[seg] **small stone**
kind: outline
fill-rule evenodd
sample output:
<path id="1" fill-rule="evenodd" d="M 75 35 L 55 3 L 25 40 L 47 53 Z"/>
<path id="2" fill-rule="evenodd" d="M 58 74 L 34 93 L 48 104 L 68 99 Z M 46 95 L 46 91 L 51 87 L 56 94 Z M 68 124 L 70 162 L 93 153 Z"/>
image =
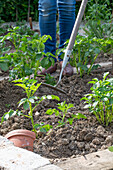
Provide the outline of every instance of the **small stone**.
<path id="1" fill-rule="evenodd" d="M 90 143 L 90 147 L 93 148 L 97 149 L 96 148 L 96 144 L 95 146 L 93 143 Z"/>
<path id="2" fill-rule="evenodd" d="M 69 149 L 72 150 L 76 149 L 77 146 L 75 142 L 73 140 L 69 145 Z"/>
<path id="3" fill-rule="evenodd" d="M 101 148 L 101 150 L 102 150 L 109 148 L 105 145 L 104 144 Z"/>
<path id="4" fill-rule="evenodd" d="M 8 128 L 9 126 L 9 122 L 8 121 L 4 121 L 2 125 L 3 128 Z"/>
<path id="5" fill-rule="evenodd" d="M 71 158 L 76 158 L 76 156 L 74 155 L 72 155 Z"/>
<path id="6" fill-rule="evenodd" d="M 90 151 L 91 153 L 96 151 L 96 149 L 95 148 L 91 148 Z"/>
<path id="7" fill-rule="evenodd" d="M 62 133 L 62 129 L 61 128 L 57 130 L 57 133 L 60 134 Z"/>
<path id="8" fill-rule="evenodd" d="M 70 138 L 71 141 L 74 141 L 75 139 L 74 135 L 73 137 L 72 135 Z"/>
<path id="9" fill-rule="evenodd" d="M 90 133 L 88 133 L 84 138 L 85 141 L 92 141 L 93 137 L 94 136 Z"/>
<path id="10" fill-rule="evenodd" d="M 40 114 L 41 113 L 37 111 L 33 114 L 35 114 L 35 116 L 39 116 Z"/>
<path id="11" fill-rule="evenodd" d="M 77 142 L 77 146 L 79 149 L 83 149 L 85 145 L 85 143 L 83 142 Z"/>
<path id="12" fill-rule="evenodd" d="M 110 136 L 107 136 L 105 141 L 108 145 L 108 143 L 113 143 L 113 136 L 112 135 L 108 135 Z"/>
<path id="13" fill-rule="evenodd" d="M 99 134 L 103 135 L 105 131 L 105 128 L 100 125 L 101 126 L 98 126 L 96 130 L 97 132 L 97 134 Z"/>
<path id="14" fill-rule="evenodd" d="M 12 126 L 12 127 L 14 130 L 20 128 L 19 124 L 18 123 L 14 123 Z"/>
<path id="15" fill-rule="evenodd" d="M 78 133 L 77 140 L 79 141 L 83 141 L 84 140 L 84 136 L 79 134 Z"/>
<path id="16" fill-rule="evenodd" d="M 83 140 L 85 135 L 89 132 L 86 131 L 88 130 L 84 128 L 79 134 L 77 137 L 78 140 L 82 141 Z"/>
<path id="17" fill-rule="evenodd" d="M 85 145 L 85 150 L 90 150 L 90 145 L 88 144 Z"/>
<path id="18" fill-rule="evenodd" d="M 2 135 L 6 135 L 4 134 L 8 133 L 8 128 L 4 128 L 6 129 L 2 129 L 0 130 L 1 134 Z"/>
<path id="19" fill-rule="evenodd" d="M 58 144 L 68 145 L 69 144 L 69 140 L 65 138 L 61 139 L 58 141 Z"/>
<path id="20" fill-rule="evenodd" d="M 68 139 L 72 138 L 71 137 L 71 134 L 67 134 L 66 137 Z"/>
<path id="21" fill-rule="evenodd" d="M 87 129 L 85 128 L 81 131 L 81 135 L 86 135 L 87 133 Z"/>
<path id="22" fill-rule="evenodd" d="M 62 134 L 62 138 L 66 138 L 66 134 L 64 134 L 66 133 Z"/>
<path id="23" fill-rule="evenodd" d="M 14 120 L 15 122 L 19 123 L 20 121 L 21 120 L 17 117 L 15 117 Z"/>
<path id="24" fill-rule="evenodd" d="M 96 138 L 92 140 L 92 143 L 96 145 L 97 145 L 101 144 L 100 140 L 97 138 Z"/>

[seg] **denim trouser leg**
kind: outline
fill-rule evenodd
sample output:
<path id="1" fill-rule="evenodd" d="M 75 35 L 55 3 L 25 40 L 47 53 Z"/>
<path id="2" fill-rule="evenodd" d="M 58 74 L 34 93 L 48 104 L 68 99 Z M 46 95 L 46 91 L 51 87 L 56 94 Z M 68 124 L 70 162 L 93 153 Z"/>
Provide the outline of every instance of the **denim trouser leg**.
<path id="1" fill-rule="evenodd" d="M 59 48 L 61 48 L 63 47 L 66 40 L 69 39 L 75 20 L 75 0 L 39 0 L 39 24 L 41 35 L 41 36 L 46 35 L 50 35 L 52 38 L 52 42 L 51 40 L 47 40 L 47 41 L 45 44 L 45 51 L 43 52 L 50 52 L 53 54 L 55 54 L 56 50 L 56 21 L 57 3 L 58 5 L 59 17 L 60 35 L 60 43 Z M 61 60 L 60 58 L 59 56 L 59 60 Z"/>
<path id="2" fill-rule="evenodd" d="M 75 22 L 75 2 L 77 1 L 73 0 L 58 0 L 58 4 L 59 18 L 59 22 L 60 36 L 59 34 L 60 38 L 60 41 L 59 48 L 63 48 L 64 44 L 66 41 L 67 40 L 69 39 Z M 58 57 L 60 61 L 63 60 L 59 57 L 61 56 Z"/>
<path id="3" fill-rule="evenodd" d="M 56 49 L 56 21 L 57 5 L 56 0 L 39 0 L 39 24 L 41 35 L 41 36 L 46 35 L 50 35 L 52 38 L 52 40 L 48 39 L 46 43 L 45 44 L 45 51 L 43 52 L 47 53 L 45 52 L 50 52 L 55 55 Z"/>

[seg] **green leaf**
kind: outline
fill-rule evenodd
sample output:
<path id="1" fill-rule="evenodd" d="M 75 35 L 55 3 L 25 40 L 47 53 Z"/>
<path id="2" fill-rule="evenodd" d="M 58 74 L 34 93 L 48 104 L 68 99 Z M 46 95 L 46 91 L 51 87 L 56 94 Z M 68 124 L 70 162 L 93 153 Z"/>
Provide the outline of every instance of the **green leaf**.
<path id="1" fill-rule="evenodd" d="M 91 80 L 95 80 L 97 83 L 99 81 L 98 78 L 95 78 Z"/>
<path id="2" fill-rule="evenodd" d="M 74 105 L 70 103 L 68 105 L 68 109 L 69 109 L 73 107 L 74 107 Z"/>
<path id="3" fill-rule="evenodd" d="M 25 84 L 15 84 L 15 86 L 18 86 L 24 88 L 22 89 L 26 89 L 26 88 Z"/>
<path id="4" fill-rule="evenodd" d="M 84 115 L 80 113 L 77 113 L 75 116 L 75 114 L 71 116 L 74 118 L 79 119 L 84 118 L 82 119 L 86 119 L 88 118 Z"/>
<path id="5" fill-rule="evenodd" d="M 22 115 L 22 112 L 17 110 L 15 111 L 11 109 L 3 115 L 1 119 L 1 123 L 2 123 L 7 120 L 9 119 L 7 118 L 17 115 L 19 116 Z"/>
<path id="6" fill-rule="evenodd" d="M 60 101 L 60 98 L 58 96 L 54 95 L 47 95 L 47 99 L 53 99 L 54 101 L 54 99 L 58 101 Z"/>
<path id="7" fill-rule="evenodd" d="M 88 82 L 88 84 L 95 84 L 97 82 L 93 81 L 89 81 L 91 82 Z"/>
<path id="8" fill-rule="evenodd" d="M 92 66 L 92 70 L 96 70 L 100 67 L 102 66 L 98 64 L 96 64 Z"/>
<path id="9" fill-rule="evenodd" d="M 109 103 L 110 105 L 113 104 L 113 98 L 110 98 Z"/>
<path id="10" fill-rule="evenodd" d="M 104 80 L 105 80 L 107 76 L 109 73 L 110 72 L 106 72 L 105 74 L 104 72 L 103 79 Z"/>
<path id="11" fill-rule="evenodd" d="M 15 83 L 19 82 L 23 82 L 23 80 L 21 79 L 18 79 L 11 81 Z"/>
<path id="12" fill-rule="evenodd" d="M 46 114 L 51 115 L 55 112 L 55 109 L 48 109 L 46 112 Z"/>
<path id="13" fill-rule="evenodd" d="M 38 123 L 33 126 L 33 128 L 38 129 L 45 124 L 42 122 L 40 123 Z"/>
<path id="14" fill-rule="evenodd" d="M 53 129 L 53 126 L 48 124 L 45 124 L 47 125 L 42 125 L 44 126 L 40 127 L 40 131 L 44 133 L 48 132 L 52 127 Z"/>
<path id="15" fill-rule="evenodd" d="M 111 147 L 108 147 L 109 151 L 113 152 L 113 146 L 109 146 Z"/>
<path id="16" fill-rule="evenodd" d="M 41 65 L 42 67 L 47 69 L 48 67 L 49 69 L 50 64 L 48 63 L 50 63 L 48 58 L 46 57 L 44 57 L 41 61 Z"/>
<path id="17" fill-rule="evenodd" d="M 3 71 L 7 71 L 9 68 L 7 63 L 0 63 L 0 67 Z"/>
<path id="18" fill-rule="evenodd" d="M 41 127 L 40 130 L 40 132 L 45 133 L 47 132 L 45 128 Z"/>
<path id="19" fill-rule="evenodd" d="M 103 96 L 101 99 L 103 101 L 108 101 L 108 98 Z"/>
<path id="20" fill-rule="evenodd" d="M 58 122 L 59 126 L 58 124 L 59 127 L 65 125 L 65 122 L 62 122 L 60 119 Z"/>
<path id="21" fill-rule="evenodd" d="M 28 101 L 31 103 L 35 103 L 35 100 L 33 98 L 29 98 Z"/>
<path id="22" fill-rule="evenodd" d="M 22 99 L 17 103 L 19 103 L 18 107 L 19 107 L 28 100 L 26 99 L 28 98 L 24 98 Z"/>
<path id="23" fill-rule="evenodd" d="M 72 125 L 74 119 L 72 118 L 70 118 L 66 121 L 69 122 L 70 125 Z"/>
<path id="24" fill-rule="evenodd" d="M 7 119 L 13 115 L 15 111 L 11 109 L 3 115 L 1 119 L 1 123 L 2 123 L 7 120 L 9 120 Z"/>
<path id="25" fill-rule="evenodd" d="M 92 106 L 94 107 L 94 108 L 98 105 L 99 101 L 95 101 Z"/>
<path id="26" fill-rule="evenodd" d="M 29 107 L 29 104 L 26 100 L 26 102 L 24 102 L 23 107 L 26 111 Z"/>
<path id="27" fill-rule="evenodd" d="M 61 114 L 58 110 L 54 109 L 55 115 L 60 117 L 61 115 Z"/>
<path id="28" fill-rule="evenodd" d="M 87 109 L 91 107 L 91 104 L 88 104 L 84 106 L 84 109 Z"/>

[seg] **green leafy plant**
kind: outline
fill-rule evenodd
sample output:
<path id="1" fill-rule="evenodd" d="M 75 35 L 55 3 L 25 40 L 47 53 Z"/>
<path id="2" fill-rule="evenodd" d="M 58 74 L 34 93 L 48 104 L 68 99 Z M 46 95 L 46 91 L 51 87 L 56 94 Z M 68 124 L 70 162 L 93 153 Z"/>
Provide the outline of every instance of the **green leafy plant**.
<path id="1" fill-rule="evenodd" d="M 89 21 L 88 21 L 86 25 L 86 28 L 83 28 L 86 34 L 86 36 L 87 36 L 94 39 L 95 38 L 100 39 L 100 41 L 105 41 L 105 42 L 110 39 L 112 39 L 113 42 L 113 22 L 111 21 L 106 21 L 106 23 L 102 23 L 100 20 L 96 21 L 91 21 L 93 20 Z M 99 46 L 101 50 L 105 53 L 107 53 L 107 51 L 108 51 L 112 48 L 111 44 L 106 43 L 106 47 L 105 44 L 103 49 L 102 50 L 103 44 L 101 43 L 102 44 L 98 43 Z"/>
<path id="2" fill-rule="evenodd" d="M 55 128 L 61 127 L 62 126 L 66 124 L 67 123 L 69 123 L 71 126 L 72 124 L 75 118 L 76 119 L 85 118 L 86 120 L 86 116 L 82 115 L 84 114 L 79 113 L 75 114 L 71 114 L 71 118 L 66 119 L 66 114 L 67 114 L 69 109 L 73 107 L 74 105 L 70 103 L 68 104 L 67 105 L 65 101 L 61 103 L 56 104 L 58 105 L 58 110 L 56 109 L 51 109 L 51 108 L 46 111 L 46 114 L 50 115 L 55 114 L 55 117 L 56 115 L 59 119 L 58 124 Z"/>
<path id="3" fill-rule="evenodd" d="M 111 54 L 113 54 L 113 37 L 112 36 L 110 37 L 105 39 L 101 39 L 95 38 L 95 42 L 96 40 L 101 47 L 101 51 L 104 53 Z"/>
<path id="4" fill-rule="evenodd" d="M 75 42 L 72 53 L 73 58 L 71 60 L 72 65 L 76 67 L 77 73 L 78 75 L 80 71 L 80 76 L 82 77 L 84 73 L 89 74 L 90 74 L 91 70 L 93 70 L 96 65 L 96 63 L 94 66 L 94 63 L 96 59 L 100 52 L 100 50 L 98 46 L 98 44 L 94 39 L 87 37 L 78 35 Z M 89 68 L 88 65 L 88 64 L 90 64 Z"/>
<path id="5" fill-rule="evenodd" d="M 8 33 L 4 36 L 3 37 L 2 42 L 6 41 L 4 40 L 9 40 L 11 43 L 12 41 L 12 43 L 17 51 L 17 49 L 18 49 L 21 41 L 22 35 L 18 33 L 19 27 L 13 27 L 8 29 Z"/>
<path id="6" fill-rule="evenodd" d="M 92 20 L 107 20 L 111 17 L 112 13 L 111 10 L 112 12 L 112 8 L 113 2 L 112 4 L 110 0 L 101 1 L 99 0 L 89 0 L 87 5 L 86 18 L 87 20 L 91 19 Z"/>
<path id="7" fill-rule="evenodd" d="M 0 62 L 1 64 L 0 66 L 2 69 L 4 64 L 7 66 L 5 67 L 10 69 L 10 75 L 9 73 L 10 79 L 15 79 L 24 77 L 28 76 L 30 79 L 30 75 L 34 75 L 33 76 L 34 79 L 37 75 L 37 71 L 41 69 L 39 68 L 42 67 L 47 68 L 51 66 L 51 64 L 54 64 L 54 59 L 49 57 L 51 56 L 55 57 L 54 55 L 48 52 L 49 53 L 44 53 L 45 43 L 50 37 L 51 40 L 51 36 L 47 35 L 45 35 L 41 37 L 37 34 L 32 35 L 31 37 L 28 35 L 21 35 L 16 33 L 16 31 L 20 28 L 16 27 L 13 31 L 7 34 L 1 41 L 2 42 L 3 42 L 7 39 L 12 42 L 15 47 L 16 52 L 5 54 L 5 56 L 0 57 Z M 42 57 L 45 56 L 47 57 Z"/>
<path id="8" fill-rule="evenodd" d="M 99 19 L 98 21 L 89 20 L 87 23 L 85 28 L 83 28 L 86 33 L 86 35 L 91 36 L 89 37 L 93 36 L 91 37 L 103 38 L 104 39 L 113 35 L 113 23 L 110 21 L 106 21 L 106 23 L 102 23 Z"/>
<path id="9" fill-rule="evenodd" d="M 36 128 L 38 128 L 43 131 L 48 130 L 53 127 L 49 125 L 48 124 L 46 125 L 45 126 L 43 122 L 39 123 L 36 123 L 35 125 L 33 115 L 34 110 L 38 107 L 41 102 L 46 99 L 54 99 L 59 101 L 60 100 L 58 96 L 53 95 L 49 95 L 40 97 L 36 96 L 35 93 L 39 87 L 40 87 L 41 83 L 37 83 L 37 81 L 32 79 L 18 79 L 20 80 L 15 80 L 12 82 L 16 83 L 15 86 L 21 87 L 23 88 L 26 95 L 26 98 L 22 98 L 18 103 L 19 103 L 18 106 L 19 108 L 22 105 L 25 111 L 26 109 L 27 113 L 28 114 L 24 114 L 21 110 L 20 112 L 18 109 L 16 111 L 12 110 L 10 110 L 3 115 L 1 121 L 1 123 L 6 120 L 10 117 L 16 115 L 20 116 L 21 115 L 22 115 L 30 119 L 31 121 L 32 126 L 33 130 L 37 136 L 37 133 Z"/>
<path id="10" fill-rule="evenodd" d="M 56 83 L 55 78 L 49 74 L 46 74 L 45 79 L 45 83 L 53 85 L 57 84 Z"/>
<path id="11" fill-rule="evenodd" d="M 93 92 L 91 93 L 87 94 L 80 100 L 85 100 L 85 107 L 83 108 L 88 108 L 90 112 L 94 114 L 99 123 L 107 126 L 112 122 L 113 118 L 113 78 L 106 79 L 106 78 L 109 73 L 109 72 L 103 74 L 103 80 L 99 80 L 96 78 L 92 79 L 92 81 L 88 82 L 94 85 L 89 89 Z"/>

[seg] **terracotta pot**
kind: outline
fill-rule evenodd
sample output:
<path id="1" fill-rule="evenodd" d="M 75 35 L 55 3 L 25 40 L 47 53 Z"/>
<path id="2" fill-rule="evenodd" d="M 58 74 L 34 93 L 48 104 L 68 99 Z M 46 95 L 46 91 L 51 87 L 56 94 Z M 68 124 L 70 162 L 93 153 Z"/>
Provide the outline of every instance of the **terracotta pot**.
<path id="1" fill-rule="evenodd" d="M 14 143 L 15 146 L 26 149 L 30 151 L 33 151 L 33 143 L 36 137 L 34 132 L 28 130 L 22 129 L 17 129 L 19 130 L 14 130 L 12 131 L 7 134 L 6 135 L 5 137 Z"/>

